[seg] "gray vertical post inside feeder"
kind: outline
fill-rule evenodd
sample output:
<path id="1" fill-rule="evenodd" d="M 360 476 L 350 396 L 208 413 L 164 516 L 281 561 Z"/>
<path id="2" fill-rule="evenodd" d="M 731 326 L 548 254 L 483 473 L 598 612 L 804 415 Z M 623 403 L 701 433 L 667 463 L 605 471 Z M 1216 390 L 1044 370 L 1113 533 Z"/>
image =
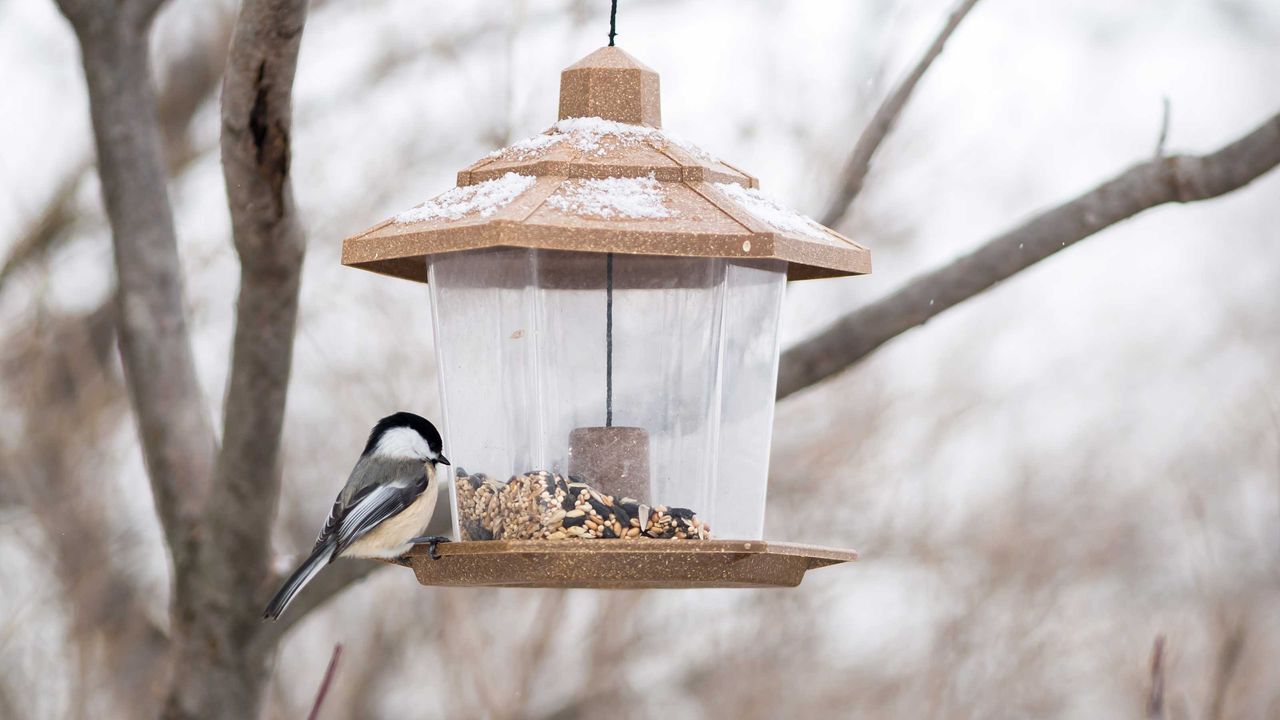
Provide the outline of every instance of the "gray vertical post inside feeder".
<path id="1" fill-rule="evenodd" d="M 569 439 L 569 474 L 581 477 L 602 492 L 618 498 L 629 497 L 646 504 L 649 504 L 649 452 L 648 433 L 642 427 L 580 427 L 571 431 Z"/>

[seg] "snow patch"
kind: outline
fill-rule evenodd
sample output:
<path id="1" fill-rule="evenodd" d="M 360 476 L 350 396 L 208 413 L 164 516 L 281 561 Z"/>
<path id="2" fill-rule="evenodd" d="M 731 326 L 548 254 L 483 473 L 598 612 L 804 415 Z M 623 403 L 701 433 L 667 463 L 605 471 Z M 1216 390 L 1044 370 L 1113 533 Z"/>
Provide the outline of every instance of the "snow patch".
<path id="1" fill-rule="evenodd" d="M 505 161 L 516 161 L 530 159 L 565 139 L 565 135 L 555 134 L 544 134 L 531 137 L 504 148 L 491 152 L 488 157 Z"/>
<path id="2" fill-rule="evenodd" d="M 522 140 L 507 147 L 489 153 L 489 158 L 507 162 L 530 160 L 562 142 L 567 142 L 576 149 L 585 153 L 603 156 L 613 147 L 634 145 L 645 141 L 669 144 L 680 148 L 701 162 L 711 164 L 720 162 L 716 157 L 690 142 L 666 134 L 655 128 L 607 120 L 595 117 L 561 119 L 545 133 Z"/>
<path id="3" fill-rule="evenodd" d="M 583 216 L 605 218 L 665 218 L 674 215 L 674 211 L 665 206 L 665 191 L 651 173 L 648 177 L 628 178 L 583 179 L 566 181 L 547 201 L 548 205 L 563 212 Z"/>
<path id="4" fill-rule="evenodd" d="M 781 232 L 792 233 L 827 242 L 833 239 L 817 222 L 784 206 L 772 198 L 756 190 L 743 187 L 735 183 L 714 183 L 717 188 L 744 209 L 759 220 Z"/>
<path id="5" fill-rule="evenodd" d="M 602 142 L 606 137 L 612 139 L 614 144 L 623 146 L 632 145 L 654 137 L 661 137 L 661 133 L 653 128 L 607 120 L 597 117 L 569 118 L 557 122 L 552 128 L 563 134 L 573 147 L 581 151 L 602 156 L 608 153 Z"/>
<path id="6" fill-rule="evenodd" d="M 680 148 L 700 162 L 707 164 L 717 164 L 721 161 L 715 156 L 696 145 L 681 138 L 671 136 L 667 134 L 659 133 L 660 137 L 667 142 Z"/>
<path id="7" fill-rule="evenodd" d="M 501 177 L 467 186 L 456 187 L 416 207 L 395 215 L 394 222 L 402 224 L 437 219 L 457 220 L 473 214 L 483 218 L 489 217 L 534 185 L 537 178 L 508 172 Z"/>

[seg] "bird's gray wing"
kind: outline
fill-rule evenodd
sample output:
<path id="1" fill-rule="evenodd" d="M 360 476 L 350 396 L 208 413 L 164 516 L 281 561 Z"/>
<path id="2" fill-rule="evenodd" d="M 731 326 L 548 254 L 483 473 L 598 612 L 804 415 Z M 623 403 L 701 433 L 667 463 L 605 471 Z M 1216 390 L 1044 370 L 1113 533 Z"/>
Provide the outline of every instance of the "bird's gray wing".
<path id="1" fill-rule="evenodd" d="M 373 491 L 376 489 L 376 485 L 367 485 L 357 490 L 355 494 L 348 499 L 345 489 L 335 501 L 326 522 L 316 540 L 313 550 L 330 541 L 336 541 L 336 537 L 349 508 L 358 504 Z"/>
<path id="2" fill-rule="evenodd" d="M 335 502 L 324 528 L 317 539 L 317 545 L 333 541 L 336 545 L 335 558 L 350 545 L 385 520 L 404 510 L 427 489 L 429 479 L 423 463 L 419 461 L 377 459 L 365 457 L 358 462 L 346 486 Z"/>
<path id="3" fill-rule="evenodd" d="M 378 464 L 363 455 L 356 464 L 342 490 L 334 502 L 329 515 L 313 546 L 317 548 L 326 543 L 335 541 L 341 525 L 350 508 L 354 506 L 376 488 L 377 483 L 376 470 Z"/>

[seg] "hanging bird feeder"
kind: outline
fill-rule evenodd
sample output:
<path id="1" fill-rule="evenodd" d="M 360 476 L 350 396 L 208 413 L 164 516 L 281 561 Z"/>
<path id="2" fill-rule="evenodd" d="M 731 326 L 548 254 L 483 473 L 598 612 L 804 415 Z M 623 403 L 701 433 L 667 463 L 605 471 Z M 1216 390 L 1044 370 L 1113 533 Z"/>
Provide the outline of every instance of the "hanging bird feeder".
<path id="1" fill-rule="evenodd" d="M 422 584 L 605 588 L 795 586 L 810 568 L 854 560 L 856 552 L 762 540 L 779 347 L 779 314 L 786 281 L 869 273 L 869 250 L 759 194 L 755 177 L 661 131 L 658 75 L 617 47 L 605 47 L 562 71 L 559 121 L 544 133 L 493 153 L 459 173 L 456 188 L 344 241 L 343 264 L 427 284 L 431 294 L 446 446 L 455 464 L 450 475 L 455 542 L 440 546 L 438 561 L 417 550 L 407 558 Z"/>

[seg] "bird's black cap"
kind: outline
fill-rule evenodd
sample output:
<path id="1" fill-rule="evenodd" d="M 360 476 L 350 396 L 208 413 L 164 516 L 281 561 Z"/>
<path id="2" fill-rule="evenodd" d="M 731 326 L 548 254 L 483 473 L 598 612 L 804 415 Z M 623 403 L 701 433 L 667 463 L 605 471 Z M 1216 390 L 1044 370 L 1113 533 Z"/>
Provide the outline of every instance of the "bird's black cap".
<path id="1" fill-rule="evenodd" d="M 362 454 L 367 455 L 372 452 L 384 434 L 390 430 L 397 428 L 409 428 L 415 431 L 425 439 L 431 451 L 440 456 L 440 463 L 449 464 L 442 454 L 442 438 L 438 430 L 430 421 L 425 418 L 413 413 L 401 411 L 385 417 L 379 420 L 372 430 Z"/>

